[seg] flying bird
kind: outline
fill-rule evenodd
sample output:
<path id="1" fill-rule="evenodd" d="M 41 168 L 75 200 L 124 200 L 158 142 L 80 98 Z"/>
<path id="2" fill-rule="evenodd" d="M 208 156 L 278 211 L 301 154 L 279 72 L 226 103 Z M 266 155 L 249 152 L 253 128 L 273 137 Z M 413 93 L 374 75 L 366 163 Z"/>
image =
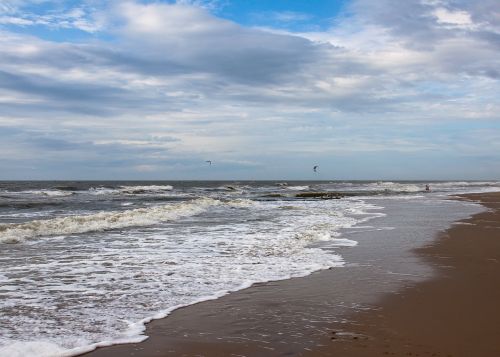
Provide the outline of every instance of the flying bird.
<path id="1" fill-rule="evenodd" d="M 316 164 L 313 168 L 313 171 L 316 172 L 317 172 L 317 170 L 319 166 L 317 165 Z"/>
<path id="2" fill-rule="evenodd" d="M 211 167 L 212 161 L 211 160 L 206 160 L 206 161 Z"/>

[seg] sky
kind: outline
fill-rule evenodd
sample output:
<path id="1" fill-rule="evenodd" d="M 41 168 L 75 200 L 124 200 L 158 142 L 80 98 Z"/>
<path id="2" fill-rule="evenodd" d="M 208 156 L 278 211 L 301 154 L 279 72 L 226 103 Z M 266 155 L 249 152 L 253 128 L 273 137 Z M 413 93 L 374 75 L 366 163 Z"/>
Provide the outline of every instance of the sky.
<path id="1" fill-rule="evenodd" d="M 500 180 L 500 3 L 496 0 L 221 0 L 122 1 L 82 0 L 0 0 L 0 179 L 38 180 L 43 179 L 77 180 L 106 179 L 166 180 L 263 179 L 347 180 L 352 179 L 395 180 Z M 319 164 L 316 174 L 311 168 Z"/>

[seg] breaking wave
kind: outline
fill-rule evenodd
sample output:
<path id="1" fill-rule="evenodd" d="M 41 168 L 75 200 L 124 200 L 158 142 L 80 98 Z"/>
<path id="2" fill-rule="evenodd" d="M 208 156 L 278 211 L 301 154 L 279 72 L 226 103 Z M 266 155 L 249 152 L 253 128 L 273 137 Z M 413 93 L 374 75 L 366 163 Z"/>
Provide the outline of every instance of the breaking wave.
<path id="1" fill-rule="evenodd" d="M 132 194 L 151 193 L 155 193 L 165 191 L 170 191 L 174 188 L 170 185 L 149 185 L 147 186 L 121 186 L 119 190 L 120 192 L 125 193 Z"/>
<path id="2" fill-rule="evenodd" d="M 222 201 L 209 198 L 201 198 L 188 202 L 144 208 L 139 208 L 130 210 L 102 212 L 94 214 L 75 216 L 61 217 L 45 220 L 34 220 L 29 222 L 14 224 L 0 224 L 0 243 L 18 243 L 35 237 L 56 235 L 73 234 L 108 230 L 138 226 L 147 226 L 198 214 L 210 207 L 222 204 Z M 234 206 L 239 206 L 242 204 L 238 202 Z"/>
<path id="3" fill-rule="evenodd" d="M 296 191 L 300 191 L 307 190 L 311 187 L 307 185 L 302 185 L 304 186 L 282 186 L 280 187 L 285 188 L 289 190 Z"/>
<path id="4" fill-rule="evenodd" d="M 9 195 L 29 195 L 40 196 L 55 197 L 59 197 L 70 196 L 74 194 L 73 192 L 64 191 L 57 189 L 43 189 L 39 190 L 29 190 L 17 192 L 15 191 L 3 191 L 5 192 Z"/>
<path id="5" fill-rule="evenodd" d="M 103 187 L 93 187 L 89 189 L 89 193 L 94 195 L 125 194 L 133 195 L 142 194 L 155 194 L 162 193 L 173 190 L 173 186 L 169 185 L 149 185 L 145 186 L 121 186 L 117 188 Z"/>

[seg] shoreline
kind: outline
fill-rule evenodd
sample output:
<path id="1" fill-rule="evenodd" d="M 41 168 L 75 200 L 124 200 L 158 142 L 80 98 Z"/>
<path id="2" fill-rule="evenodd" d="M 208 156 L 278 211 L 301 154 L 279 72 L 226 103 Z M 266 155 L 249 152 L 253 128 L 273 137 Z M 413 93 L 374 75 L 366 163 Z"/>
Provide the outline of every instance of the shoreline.
<path id="1" fill-rule="evenodd" d="M 454 224 L 449 230 L 443 233 L 428 246 L 417 250 L 418 257 L 437 270 L 437 275 L 422 274 L 418 281 L 404 277 L 383 287 L 374 298 L 359 299 L 361 303 L 349 305 L 350 300 L 341 301 L 331 296 L 336 290 L 327 284 L 339 281 L 344 293 L 352 285 L 353 294 L 359 293 L 360 286 L 369 285 L 371 276 L 365 276 L 367 270 L 354 266 L 317 272 L 306 277 L 254 285 L 250 288 L 229 294 L 220 299 L 197 304 L 176 310 L 168 318 L 153 321 L 147 325 L 147 335 L 151 337 L 143 343 L 120 345 L 101 348 L 84 355 L 89 357 L 130 356 L 228 356 L 232 355 L 255 356 L 307 356 L 346 356 L 403 355 L 410 353 L 423 356 L 427 354 L 421 347 L 409 348 L 395 336 L 383 337 L 379 327 L 380 312 L 394 306 L 394 298 L 412 296 L 411 290 L 442 279 L 442 263 L 434 261 L 427 255 L 427 250 L 440 245 L 444 234 L 468 226 Z M 387 339 L 401 342 L 405 346 L 397 348 L 395 344 L 387 344 Z M 484 194 L 500 202 L 500 194 Z M 469 221 L 489 212 L 484 212 L 463 221 Z M 289 324 L 303 324 L 298 329 Z M 411 309 L 418 312 L 418 304 Z M 453 352 L 449 356 L 461 356 Z M 467 195 L 471 198 L 479 195 Z M 489 354 L 475 354 L 485 356 Z"/>
<path id="2" fill-rule="evenodd" d="M 316 350 L 306 356 L 437 356 L 460 357 L 474 356 L 489 357 L 500 356 L 500 313 L 498 309 L 500 297 L 500 218 L 500 193 L 460 195 L 462 199 L 479 202 L 489 209 L 470 218 L 456 222 L 447 230 L 439 235 L 433 244 L 415 250 L 426 262 L 437 269 L 437 277 L 405 288 L 397 294 L 386 295 L 380 302 L 376 311 L 359 312 L 343 329 L 350 331 L 351 335 L 342 335 L 339 330 L 332 330 L 329 338 L 332 343 Z"/>

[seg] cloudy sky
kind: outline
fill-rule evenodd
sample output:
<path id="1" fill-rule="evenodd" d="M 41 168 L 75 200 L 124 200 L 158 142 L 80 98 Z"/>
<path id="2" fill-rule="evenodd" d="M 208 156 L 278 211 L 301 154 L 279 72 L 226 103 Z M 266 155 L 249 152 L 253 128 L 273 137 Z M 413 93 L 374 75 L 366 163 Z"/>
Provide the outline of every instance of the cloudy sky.
<path id="1" fill-rule="evenodd" d="M 0 179 L 500 179 L 500 3 L 496 0 L 180 0 L 174 1 L 26 0 L 0 0 Z M 320 165 L 319 173 L 313 174 L 312 165 Z"/>

